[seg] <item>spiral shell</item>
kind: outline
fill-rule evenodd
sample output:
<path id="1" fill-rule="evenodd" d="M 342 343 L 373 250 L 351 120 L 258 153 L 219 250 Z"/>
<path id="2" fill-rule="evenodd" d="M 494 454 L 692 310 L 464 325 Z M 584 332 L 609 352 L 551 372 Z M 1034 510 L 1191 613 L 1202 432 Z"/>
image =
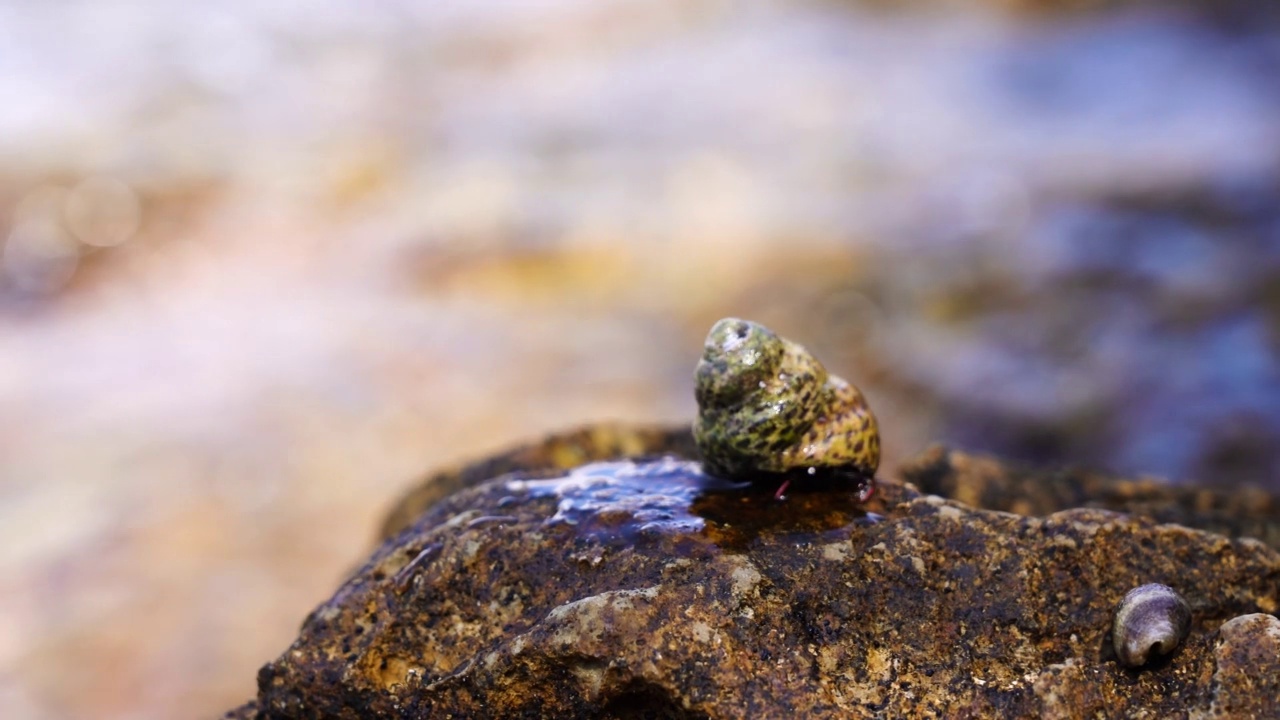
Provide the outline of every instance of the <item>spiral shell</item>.
<path id="1" fill-rule="evenodd" d="M 759 473 L 786 473 L 794 470 L 830 468 L 870 481 L 879 465 L 880 446 L 877 423 L 859 389 L 830 373 L 804 347 L 779 336 L 760 324 L 730 317 L 717 322 L 708 334 L 695 375 L 695 393 L 700 410 L 693 431 L 707 471 L 723 477 L 748 479 Z"/>
<path id="2" fill-rule="evenodd" d="M 1191 612 L 1188 603 L 1173 588 L 1160 584 L 1147 584 L 1129 591 L 1119 605 L 1113 622 L 1112 641 L 1118 659 L 1124 666 L 1137 667 L 1145 665 L 1151 658 L 1169 654 L 1184 640 L 1190 630 Z"/>

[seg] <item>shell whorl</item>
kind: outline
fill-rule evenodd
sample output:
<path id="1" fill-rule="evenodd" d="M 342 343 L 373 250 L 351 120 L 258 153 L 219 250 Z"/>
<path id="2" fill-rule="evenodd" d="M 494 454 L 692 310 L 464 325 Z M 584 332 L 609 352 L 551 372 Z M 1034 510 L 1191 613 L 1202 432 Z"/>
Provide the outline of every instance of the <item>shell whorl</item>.
<path id="1" fill-rule="evenodd" d="M 1140 586 L 1128 592 L 1118 607 L 1113 623 L 1112 636 L 1114 650 L 1119 661 L 1127 667 L 1140 667 L 1155 657 L 1169 654 L 1184 640 L 1190 630 L 1191 610 L 1185 599 L 1170 587 L 1154 583 Z"/>
<path id="2" fill-rule="evenodd" d="M 878 426 L 859 389 L 831 374 L 804 347 L 779 336 L 760 324 L 729 317 L 716 323 L 708 335 L 695 375 L 695 393 L 700 409 L 693 431 L 708 472 L 728 477 L 745 477 L 758 472 L 780 473 L 802 468 L 847 468 L 870 479 L 879 464 Z"/>

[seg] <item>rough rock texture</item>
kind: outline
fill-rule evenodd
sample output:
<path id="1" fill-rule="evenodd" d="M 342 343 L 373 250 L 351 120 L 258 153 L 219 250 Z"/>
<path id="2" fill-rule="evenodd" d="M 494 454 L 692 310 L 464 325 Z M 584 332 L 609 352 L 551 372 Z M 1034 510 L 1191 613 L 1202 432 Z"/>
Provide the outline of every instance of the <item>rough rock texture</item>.
<path id="1" fill-rule="evenodd" d="M 1042 515 L 1077 507 L 1099 508 L 1149 517 L 1162 523 L 1177 523 L 1226 535 L 1255 537 L 1280 550 L 1280 498 L 1258 487 L 1238 487 L 1228 493 L 1193 485 L 1172 485 L 1154 478 L 1124 479 L 1078 469 L 1038 471 L 989 458 L 949 452 L 936 446 L 901 468 L 903 478 L 925 493 L 941 495 L 977 507 L 1026 515 Z"/>
<path id="2" fill-rule="evenodd" d="M 1251 614 L 1234 618 L 1221 626 L 1215 650 L 1217 669 L 1213 680 L 1214 692 L 1209 711 L 1203 713 L 1197 712 L 1196 717 L 1222 718 L 1275 717 L 1280 711 L 1277 706 L 1280 701 L 1280 619 L 1267 614 Z"/>
<path id="3" fill-rule="evenodd" d="M 565 471 L 533 471 L 541 454 L 571 456 L 574 443 L 593 444 L 591 432 L 506 454 L 475 469 L 439 475 L 432 481 L 461 488 L 493 472 L 517 471 L 430 503 L 417 491 L 391 516 L 388 539 L 337 593 L 309 616 L 292 648 L 260 671 L 258 700 L 227 715 L 234 718 L 623 717 L 710 718 L 781 717 L 1280 717 L 1276 691 L 1280 552 L 1255 539 L 1234 538 L 1099 508 L 1068 509 L 1037 516 L 982 509 L 889 478 L 865 509 L 836 487 L 797 487 L 785 502 L 773 501 L 770 488 L 743 487 L 706 477 L 686 458 L 600 462 Z M 1177 588 L 1193 606 L 1192 631 L 1182 647 L 1152 667 L 1129 671 L 1116 664 L 1108 640 L 1112 611 L 1127 590 L 1150 581 Z M 960 489 L 992 487 L 992 478 L 1033 478 L 992 461 L 934 449 L 906 468 L 904 476 L 990 504 L 1021 508 L 1019 501 Z M 613 427 L 582 458 L 672 450 L 688 458 L 683 433 L 646 431 L 622 443 L 627 430 Z M 1183 509 L 1183 521 L 1200 520 L 1195 504 L 1156 502 L 1154 489 L 1143 502 Z M 1269 528 L 1276 518 L 1259 515 L 1250 521 Z M 1028 511 L 1054 508 L 1029 501 Z"/>

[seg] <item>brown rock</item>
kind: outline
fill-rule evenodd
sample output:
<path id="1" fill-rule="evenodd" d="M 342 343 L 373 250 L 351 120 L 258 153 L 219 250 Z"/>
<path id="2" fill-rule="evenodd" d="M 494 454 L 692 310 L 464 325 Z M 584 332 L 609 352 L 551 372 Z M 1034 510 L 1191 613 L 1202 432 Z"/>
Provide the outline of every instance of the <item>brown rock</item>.
<path id="1" fill-rule="evenodd" d="M 1196 718 L 1259 718 L 1280 716 L 1280 620 L 1271 615 L 1255 613 L 1234 618 L 1221 626 L 1214 652 L 1217 665 L 1211 695 L 1212 701 L 1207 712 L 1195 714 Z"/>
<path id="2" fill-rule="evenodd" d="M 1155 478 L 1125 479 L 1080 469 L 1039 471 L 986 457 L 974 456 L 933 447 L 900 469 L 902 478 L 924 492 L 948 497 L 978 507 L 1027 515 L 1045 515 L 1062 510 L 1080 507 L 1105 509 L 1148 517 L 1162 523 L 1177 523 L 1226 535 L 1254 537 L 1280 549 L 1280 498 L 1260 488 L 1246 486 L 1223 492 L 1194 485 L 1171 485 Z"/>
<path id="3" fill-rule="evenodd" d="M 295 644 L 259 673 L 259 700 L 229 718 L 630 717 L 709 718 L 772 717 L 1179 717 L 1199 713 L 1276 715 L 1273 624 L 1236 617 L 1280 608 L 1280 553 L 1257 540 L 1232 538 L 1104 509 L 1068 509 L 1038 517 L 977 508 L 890 479 L 866 509 L 837 488 L 797 487 L 785 503 L 772 500 L 771 490 L 736 486 L 703 476 L 696 463 L 673 457 L 660 460 L 595 463 L 564 472 L 519 472 L 455 493 L 417 514 L 400 509 L 372 559 L 307 619 Z M 1190 636 L 1173 654 L 1139 671 L 1119 667 L 1109 646 L 1111 614 L 1125 591 L 1149 581 L 1171 585 L 1186 597 L 1194 611 Z M 997 462 L 933 450 L 907 468 L 907 475 L 960 489 L 1007 471 Z M 668 447 L 689 458 L 677 432 L 625 446 L 626 454 L 651 455 Z M 462 486 L 483 472 L 443 474 Z"/>

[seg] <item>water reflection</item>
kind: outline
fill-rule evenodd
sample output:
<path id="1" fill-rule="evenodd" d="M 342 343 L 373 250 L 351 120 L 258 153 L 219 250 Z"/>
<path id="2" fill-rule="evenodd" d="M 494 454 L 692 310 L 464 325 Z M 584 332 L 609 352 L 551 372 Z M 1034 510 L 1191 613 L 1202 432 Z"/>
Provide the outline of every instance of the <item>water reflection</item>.
<path id="1" fill-rule="evenodd" d="M 513 493 L 557 499 L 556 513 L 544 522 L 549 530 L 559 525 L 574 525 L 573 537 L 598 539 L 610 545 L 647 545 L 660 538 L 701 535 L 726 552 L 744 552 L 755 539 L 768 535 L 770 542 L 785 542 L 788 535 L 803 536 L 808 543 L 814 536 L 846 539 L 850 526 L 876 521 L 867 508 L 883 509 L 883 502 L 860 503 L 846 480 L 834 478 L 809 482 L 797 479 L 785 500 L 775 498 L 776 478 L 763 477 L 761 482 L 730 482 L 703 474 L 700 463 L 665 456 L 646 461 L 599 462 L 581 466 L 558 478 L 508 480 L 507 487 Z"/>

